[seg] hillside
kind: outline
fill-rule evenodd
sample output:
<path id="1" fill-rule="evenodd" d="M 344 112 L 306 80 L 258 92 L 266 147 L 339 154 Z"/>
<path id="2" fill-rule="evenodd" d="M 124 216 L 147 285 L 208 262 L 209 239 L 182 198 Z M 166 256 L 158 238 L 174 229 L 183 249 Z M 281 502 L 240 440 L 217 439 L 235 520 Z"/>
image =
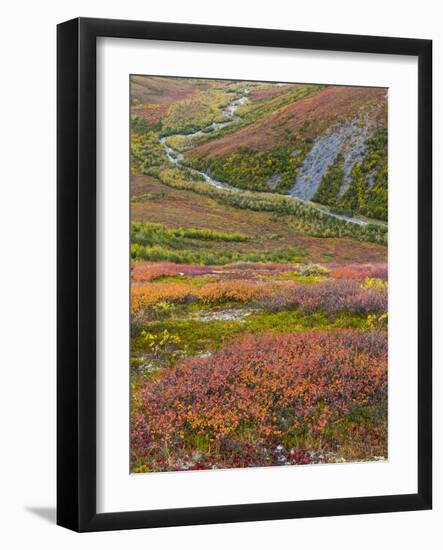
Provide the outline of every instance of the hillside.
<path id="1" fill-rule="evenodd" d="M 157 77 L 133 76 L 131 80 L 131 118 L 133 169 L 137 173 L 159 177 L 166 184 L 185 178 L 188 186 L 193 182 L 202 191 L 204 186 L 233 191 L 242 190 L 289 196 L 300 200 L 309 209 L 315 203 L 334 214 L 351 220 L 357 216 L 383 221 L 387 221 L 387 91 L 380 88 L 329 86 L 314 84 L 291 84 Z"/>
<path id="2" fill-rule="evenodd" d="M 172 105 L 177 102 L 198 93 L 198 91 L 207 89 L 211 85 L 203 81 L 196 81 L 192 79 L 181 78 L 153 77 L 147 78 L 143 76 L 133 75 L 131 78 L 131 114 L 146 123 L 146 127 L 156 126 Z"/>
<path id="3" fill-rule="evenodd" d="M 383 89 L 331 86 L 322 88 L 308 97 L 304 97 L 293 103 L 283 106 L 259 119 L 255 122 L 235 132 L 196 148 L 192 152 L 192 156 L 216 156 L 224 158 L 235 152 L 241 147 L 259 151 L 268 151 L 296 143 L 300 140 L 315 139 L 330 127 L 356 118 L 386 125 L 386 104 L 384 97 L 386 93 Z M 270 89 L 252 94 L 251 103 L 264 102 L 279 96 L 286 96 L 288 88 Z"/>
<path id="4" fill-rule="evenodd" d="M 256 113 L 256 120 L 237 130 L 197 146 L 186 148 L 186 160 L 194 167 L 209 173 L 215 178 L 242 188 L 265 191 L 270 190 L 291 194 L 304 200 L 313 200 L 339 210 L 387 220 L 387 142 L 386 135 L 387 113 L 386 91 L 382 89 L 329 86 L 322 88 L 292 103 L 260 112 L 254 105 L 272 102 L 289 94 L 286 87 L 279 93 L 278 88 L 251 94 L 249 111 L 239 111 L 239 117 L 246 117 L 252 113 Z"/>

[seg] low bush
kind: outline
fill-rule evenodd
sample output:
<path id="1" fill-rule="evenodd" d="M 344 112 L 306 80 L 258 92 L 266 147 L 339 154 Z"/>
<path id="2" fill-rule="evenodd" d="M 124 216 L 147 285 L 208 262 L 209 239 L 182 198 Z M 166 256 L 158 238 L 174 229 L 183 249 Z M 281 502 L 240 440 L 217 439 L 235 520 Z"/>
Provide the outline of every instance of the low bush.
<path id="1" fill-rule="evenodd" d="M 301 276 L 305 277 L 326 276 L 329 274 L 330 270 L 326 267 L 319 264 L 310 263 L 300 266 L 298 273 Z"/>
<path id="2" fill-rule="evenodd" d="M 186 282 L 162 282 L 143 284 L 133 284 L 131 291 L 131 311 L 135 315 L 138 311 L 153 307 L 160 302 L 172 302 L 181 303 L 193 301 L 198 301 L 204 304 L 218 304 L 228 302 L 235 302 L 246 303 L 271 291 L 274 286 L 270 283 L 266 283 L 258 284 L 246 281 L 233 279 L 235 280 L 211 282 L 199 286 L 193 285 Z"/>
<path id="3" fill-rule="evenodd" d="M 224 265 L 236 262 L 299 262 L 303 259 L 304 251 L 299 247 L 286 247 L 265 251 L 255 250 L 245 252 L 229 250 L 221 248 L 207 249 L 203 247 L 201 248 L 177 249 L 172 247 L 159 245 L 141 245 L 134 241 L 131 245 L 131 257 L 133 261 L 168 262 L 183 264 L 218 265 Z"/>
<path id="4" fill-rule="evenodd" d="M 147 223 L 141 222 L 131 222 L 131 242 L 144 245 L 163 244 L 170 246 L 179 246 L 188 244 L 190 240 L 233 242 L 247 242 L 253 239 L 250 236 L 238 233 L 229 233 L 216 231 L 207 229 L 187 228 L 169 228 L 160 224 Z"/>
<path id="5" fill-rule="evenodd" d="M 330 277 L 338 279 L 342 278 L 346 279 L 363 280 L 368 277 L 380 279 L 387 281 L 388 273 L 387 263 L 378 263 L 376 264 L 349 264 L 342 266 L 329 266 L 330 270 Z"/>
<path id="6" fill-rule="evenodd" d="M 384 280 L 380 278 L 368 277 L 366 277 L 362 283 L 362 287 L 369 290 L 379 291 L 381 292 L 386 291 L 387 287 L 387 282 Z"/>

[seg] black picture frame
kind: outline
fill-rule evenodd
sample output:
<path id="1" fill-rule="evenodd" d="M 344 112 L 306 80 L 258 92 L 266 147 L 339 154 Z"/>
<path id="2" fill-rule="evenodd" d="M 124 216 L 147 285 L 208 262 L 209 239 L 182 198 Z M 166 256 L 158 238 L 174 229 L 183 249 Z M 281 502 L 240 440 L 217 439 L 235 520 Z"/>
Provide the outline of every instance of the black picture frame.
<path id="1" fill-rule="evenodd" d="M 430 40 L 334 34 L 151 22 L 80 18 L 58 24 L 57 35 L 58 59 L 57 140 L 58 221 L 57 360 L 57 524 L 78 532 L 295 518 L 431 509 L 432 504 L 432 323 L 431 307 L 432 293 L 432 208 L 432 44 Z M 106 37 L 305 49 L 350 52 L 406 55 L 418 57 L 418 385 L 418 490 L 416 494 L 220 506 L 112 513 L 96 513 L 96 252 L 96 41 L 97 37 Z"/>

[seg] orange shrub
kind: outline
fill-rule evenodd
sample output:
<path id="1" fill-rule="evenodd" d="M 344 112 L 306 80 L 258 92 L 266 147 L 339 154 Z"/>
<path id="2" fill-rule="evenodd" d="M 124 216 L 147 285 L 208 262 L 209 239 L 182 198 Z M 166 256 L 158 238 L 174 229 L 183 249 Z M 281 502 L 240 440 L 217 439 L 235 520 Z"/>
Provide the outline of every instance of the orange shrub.
<path id="1" fill-rule="evenodd" d="M 272 292 L 274 287 L 280 286 L 274 283 L 256 283 L 248 281 L 238 280 L 231 280 L 227 281 L 222 281 L 206 283 L 201 288 L 186 282 L 167 282 L 149 283 L 145 284 L 139 283 L 132 284 L 131 293 L 131 308 L 132 314 L 148 308 L 161 301 L 176 302 L 182 302 L 192 298 L 200 301 L 207 305 L 217 303 L 232 301 L 245 303 L 263 297 Z"/>
<path id="2" fill-rule="evenodd" d="M 209 283 L 198 289 L 198 297 L 203 303 L 208 304 L 220 302 L 231 301 L 248 302 L 257 297 L 261 289 L 259 285 L 250 282 L 239 280 L 232 280 L 230 281 Z"/>
<path id="3" fill-rule="evenodd" d="M 180 302 L 193 295 L 195 289 L 187 283 L 170 282 L 168 283 L 144 284 L 133 284 L 131 288 L 131 310 L 132 314 L 149 307 L 160 301 L 169 301 Z"/>

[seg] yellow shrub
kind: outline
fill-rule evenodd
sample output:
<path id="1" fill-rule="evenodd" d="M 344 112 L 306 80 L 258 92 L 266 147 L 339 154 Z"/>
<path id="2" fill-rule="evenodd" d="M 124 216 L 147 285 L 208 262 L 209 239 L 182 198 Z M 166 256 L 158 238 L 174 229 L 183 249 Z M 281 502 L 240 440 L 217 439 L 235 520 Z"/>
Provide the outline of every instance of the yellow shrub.
<path id="1" fill-rule="evenodd" d="M 388 283 L 382 279 L 378 278 L 368 277 L 366 277 L 362 283 L 362 287 L 369 290 L 381 291 L 385 291 L 387 288 Z"/>

